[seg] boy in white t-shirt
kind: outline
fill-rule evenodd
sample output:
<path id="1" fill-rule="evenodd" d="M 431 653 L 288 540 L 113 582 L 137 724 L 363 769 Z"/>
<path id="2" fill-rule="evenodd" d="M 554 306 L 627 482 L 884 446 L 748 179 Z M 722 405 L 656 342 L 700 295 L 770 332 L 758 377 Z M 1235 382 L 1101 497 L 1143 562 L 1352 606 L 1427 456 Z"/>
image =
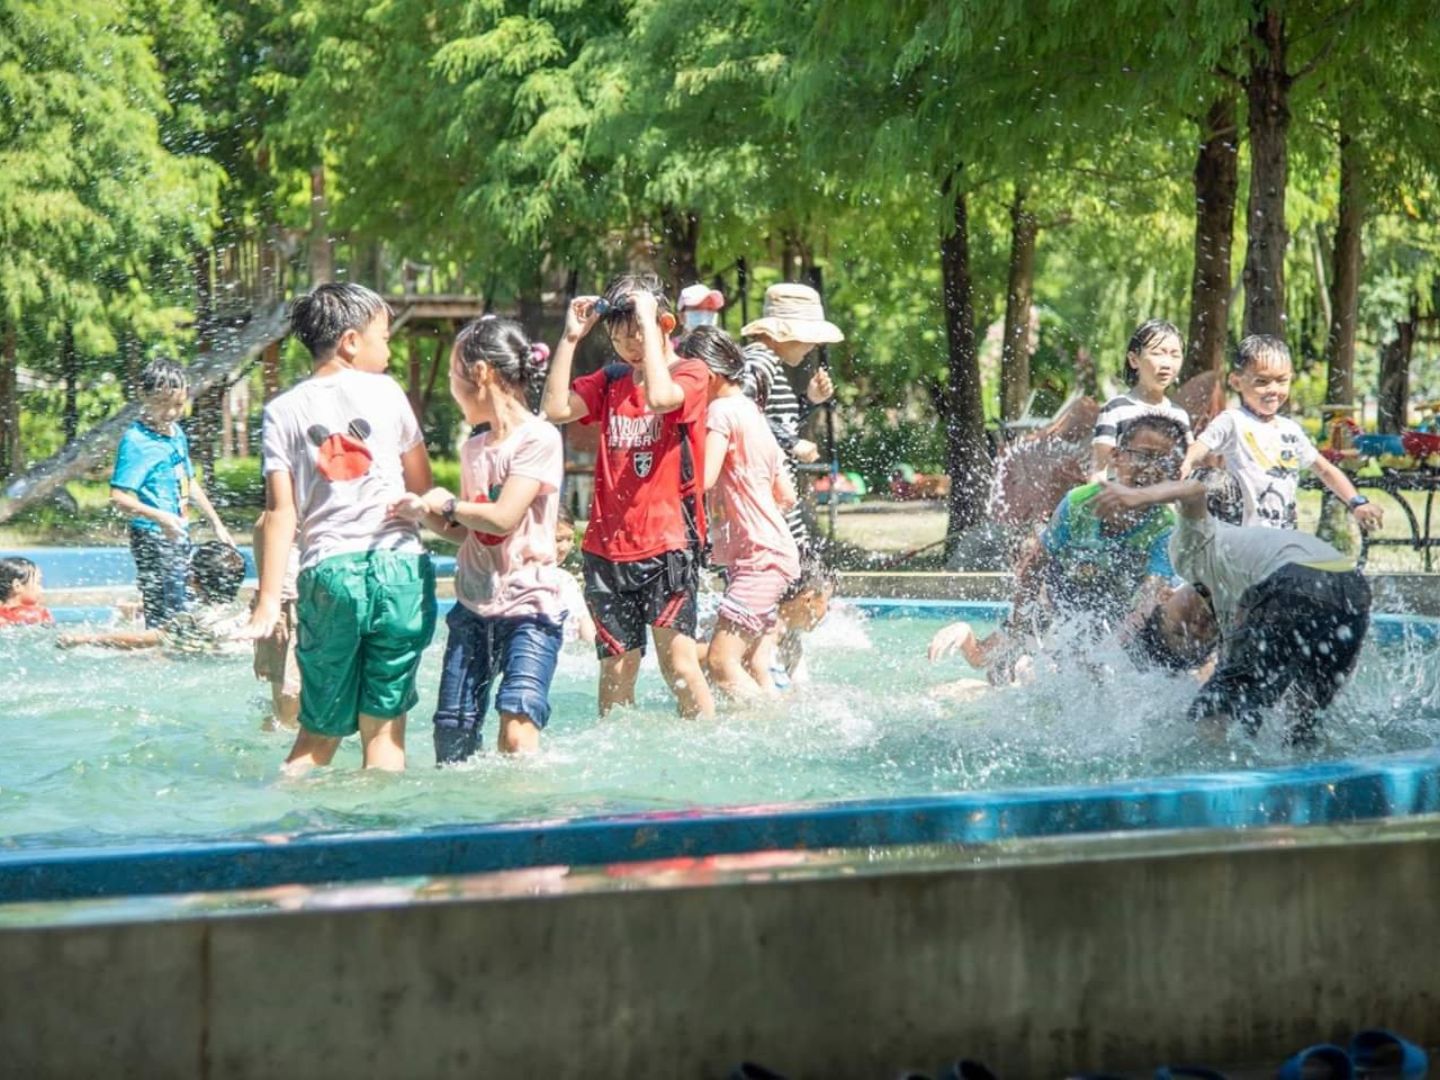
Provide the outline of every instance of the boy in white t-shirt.
<path id="1" fill-rule="evenodd" d="M 389 354 L 390 310 L 381 297 L 360 285 L 322 284 L 293 303 L 290 326 L 315 359 L 312 375 L 265 406 L 262 443 L 267 502 L 258 601 L 244 636 L 269 637 L 281 615 L 282 584 L 298 524 L 300 555 L 297 608 L 297 656 L 301 677 L 300 731 L 286 763 L 291 772 L 329 763 L 344 736 L 360 733 L 365 766 L 398 771 L 405 767 L 404 733 L 407 713 L 418 699 L 414 680 L 422 652 L 433 636 L 436 612 L 433 568 L 414 523 L 391 516 L 389 507 L 408 492 L 427 492 L 431 483 L 430 464 L 416 417 L 401 387 L 382 371 Z"/>
<path id="2" fill-rule="evenodd" d="M 1200 459 L 1212 453 L 1223 456 L 1226 468 L 1238 481 L 1244 494 L 1245 510 L 1242 525 L 1297 529 L 1297 492 L 1300 470 L 1310 469 L 1353 513 L 1361 528 L 1368 531 L 1383 524 L 1383 510 L 1358 493 L 1344 473 L 1320 454 L 1298 423 L 1278 413 L 1288 399 L 1294 369 L 1285 341 L 1270 335 L 1251 335 L 1240 341 L 1228 383 L 1241 396 L 1241 407 L 1224 410 L 1197 437 L 1182 463 L 1182 476 L 1187 476 Z"/>

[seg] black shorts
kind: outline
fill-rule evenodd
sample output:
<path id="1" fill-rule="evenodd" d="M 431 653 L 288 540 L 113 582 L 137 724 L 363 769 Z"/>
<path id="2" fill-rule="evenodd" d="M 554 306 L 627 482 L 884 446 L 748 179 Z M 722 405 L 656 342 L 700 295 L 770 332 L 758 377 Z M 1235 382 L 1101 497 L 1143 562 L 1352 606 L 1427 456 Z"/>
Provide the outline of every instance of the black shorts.
<path id="1" fill-rule="evenodd" d="M 1317 713 L 1328 706 L 1355 666 L 1368 627 L 1371 598 L 1369 584 L 1358 571 L 1333 572 L 1291 563 L 1250 588 L 1242 597 L 1235 628 L 1225 640 L 1219 664 L 1190 710 L 1191 719 L 1221 715 L 1241 722 L 1252 735 L 1260 726 L 1261 712 L 1284 701 L 1290 724 L 1288 738 L 1301 743 L 1313 740 Z"/>
<path id="2" fill-rule="evenodd" d="M 584 595 L 597 629 L 596 647 L 599 658 L 617 656 L 634 650 L 645 651 L 647 626 L 664 627 L 693 638 L 697 627 L 698 560 L 688 551 L 675 551 L 633 562 L 615 562 L 587 552 L 583 556 Z"/>

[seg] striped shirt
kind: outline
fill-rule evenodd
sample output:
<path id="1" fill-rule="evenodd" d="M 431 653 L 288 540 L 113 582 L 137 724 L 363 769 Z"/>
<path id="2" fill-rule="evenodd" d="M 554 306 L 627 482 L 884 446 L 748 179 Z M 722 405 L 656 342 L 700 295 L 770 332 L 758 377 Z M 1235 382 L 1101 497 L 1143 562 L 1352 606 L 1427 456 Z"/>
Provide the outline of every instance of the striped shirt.
<path id="1" fill-rule="evenodd" d="M 1189 416 L 1185 410 L 1166 399 L 1157 404 L 1148 403 L 1130 393 L 1126 393 L 1107 402 L 1099 412 L 1094 430 L 1092 445 L 1114 447 L 1125 430 L 1139 417 L 1147 415 L 1162 415 L 1175 420 L 1184 428 L 1187 446 L 1192 440 Z"/>
<path id="2" fill-rule="evenodd" d="M 793 482 L 795 478 L 794 446 L 800 437 L 799 428 L 815 407 L 808 401 L 802 401 L 791 385 L 778 356 L 761 342 L 752 342 L 743 349 L 746 362 L 742 383 L 746 395 L 757 400 L 761 386 L 768 388 L 768 396 L 763 411 L 777 442 L 783 451 L 784 463 Z M 803 555 L 810 545 L 810 535 L 799 502 L 786 515 L 786 522 Z"/>

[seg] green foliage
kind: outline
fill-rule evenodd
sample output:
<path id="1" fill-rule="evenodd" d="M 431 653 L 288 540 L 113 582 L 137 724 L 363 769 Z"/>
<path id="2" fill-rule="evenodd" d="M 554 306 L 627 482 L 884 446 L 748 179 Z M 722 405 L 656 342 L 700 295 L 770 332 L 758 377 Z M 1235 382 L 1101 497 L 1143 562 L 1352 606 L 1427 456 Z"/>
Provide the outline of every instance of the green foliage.
<path id="1" fill-rule="evenodd" d="M 868 423 L 852 429 L 837 441 L 837 450 L 842 470 L 860 472 L 872 492 L 887 492 L 891 477 L 899 465 L 906 464 L 923 473 L 944 473 L 945 439 L 943 428 L 933 424 L 907 420 L 889 420 L 879 423 Z"/>

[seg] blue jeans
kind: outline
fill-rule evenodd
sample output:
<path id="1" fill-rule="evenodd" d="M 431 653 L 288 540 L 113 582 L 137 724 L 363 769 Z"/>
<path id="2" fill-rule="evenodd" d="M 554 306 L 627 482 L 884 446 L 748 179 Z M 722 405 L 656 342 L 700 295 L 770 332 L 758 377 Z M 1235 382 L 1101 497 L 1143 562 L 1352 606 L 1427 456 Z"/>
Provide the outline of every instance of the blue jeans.
<path id="1" fill-rule="evenodd" d="M 563 638 L 561 627 L 543 618 L 531 617 L 484 619 L 457 603 L 446 617 L 448 633 L 437 707 L 433 720 L 437 765 L 462 761 L 473 755 L 478 747 L 490 692 L 497 675 L 503 676 L 495 703 L 498 712 L 525 716 L 538 727 L 544 729 L 551 713 L 548 695 Z"/>
<path id="2" fill-rule="evenodd" d="M 188 605 L 188 590 L 190 541 L 170 539 L 162 531 L 145 529 L 132 524 L 130 531 L 130 545 L 136 568 L 136 580 L 142 599 L 146 627 L 153 629 L 161 627 L 174 616 L 185 611 Z"/>

